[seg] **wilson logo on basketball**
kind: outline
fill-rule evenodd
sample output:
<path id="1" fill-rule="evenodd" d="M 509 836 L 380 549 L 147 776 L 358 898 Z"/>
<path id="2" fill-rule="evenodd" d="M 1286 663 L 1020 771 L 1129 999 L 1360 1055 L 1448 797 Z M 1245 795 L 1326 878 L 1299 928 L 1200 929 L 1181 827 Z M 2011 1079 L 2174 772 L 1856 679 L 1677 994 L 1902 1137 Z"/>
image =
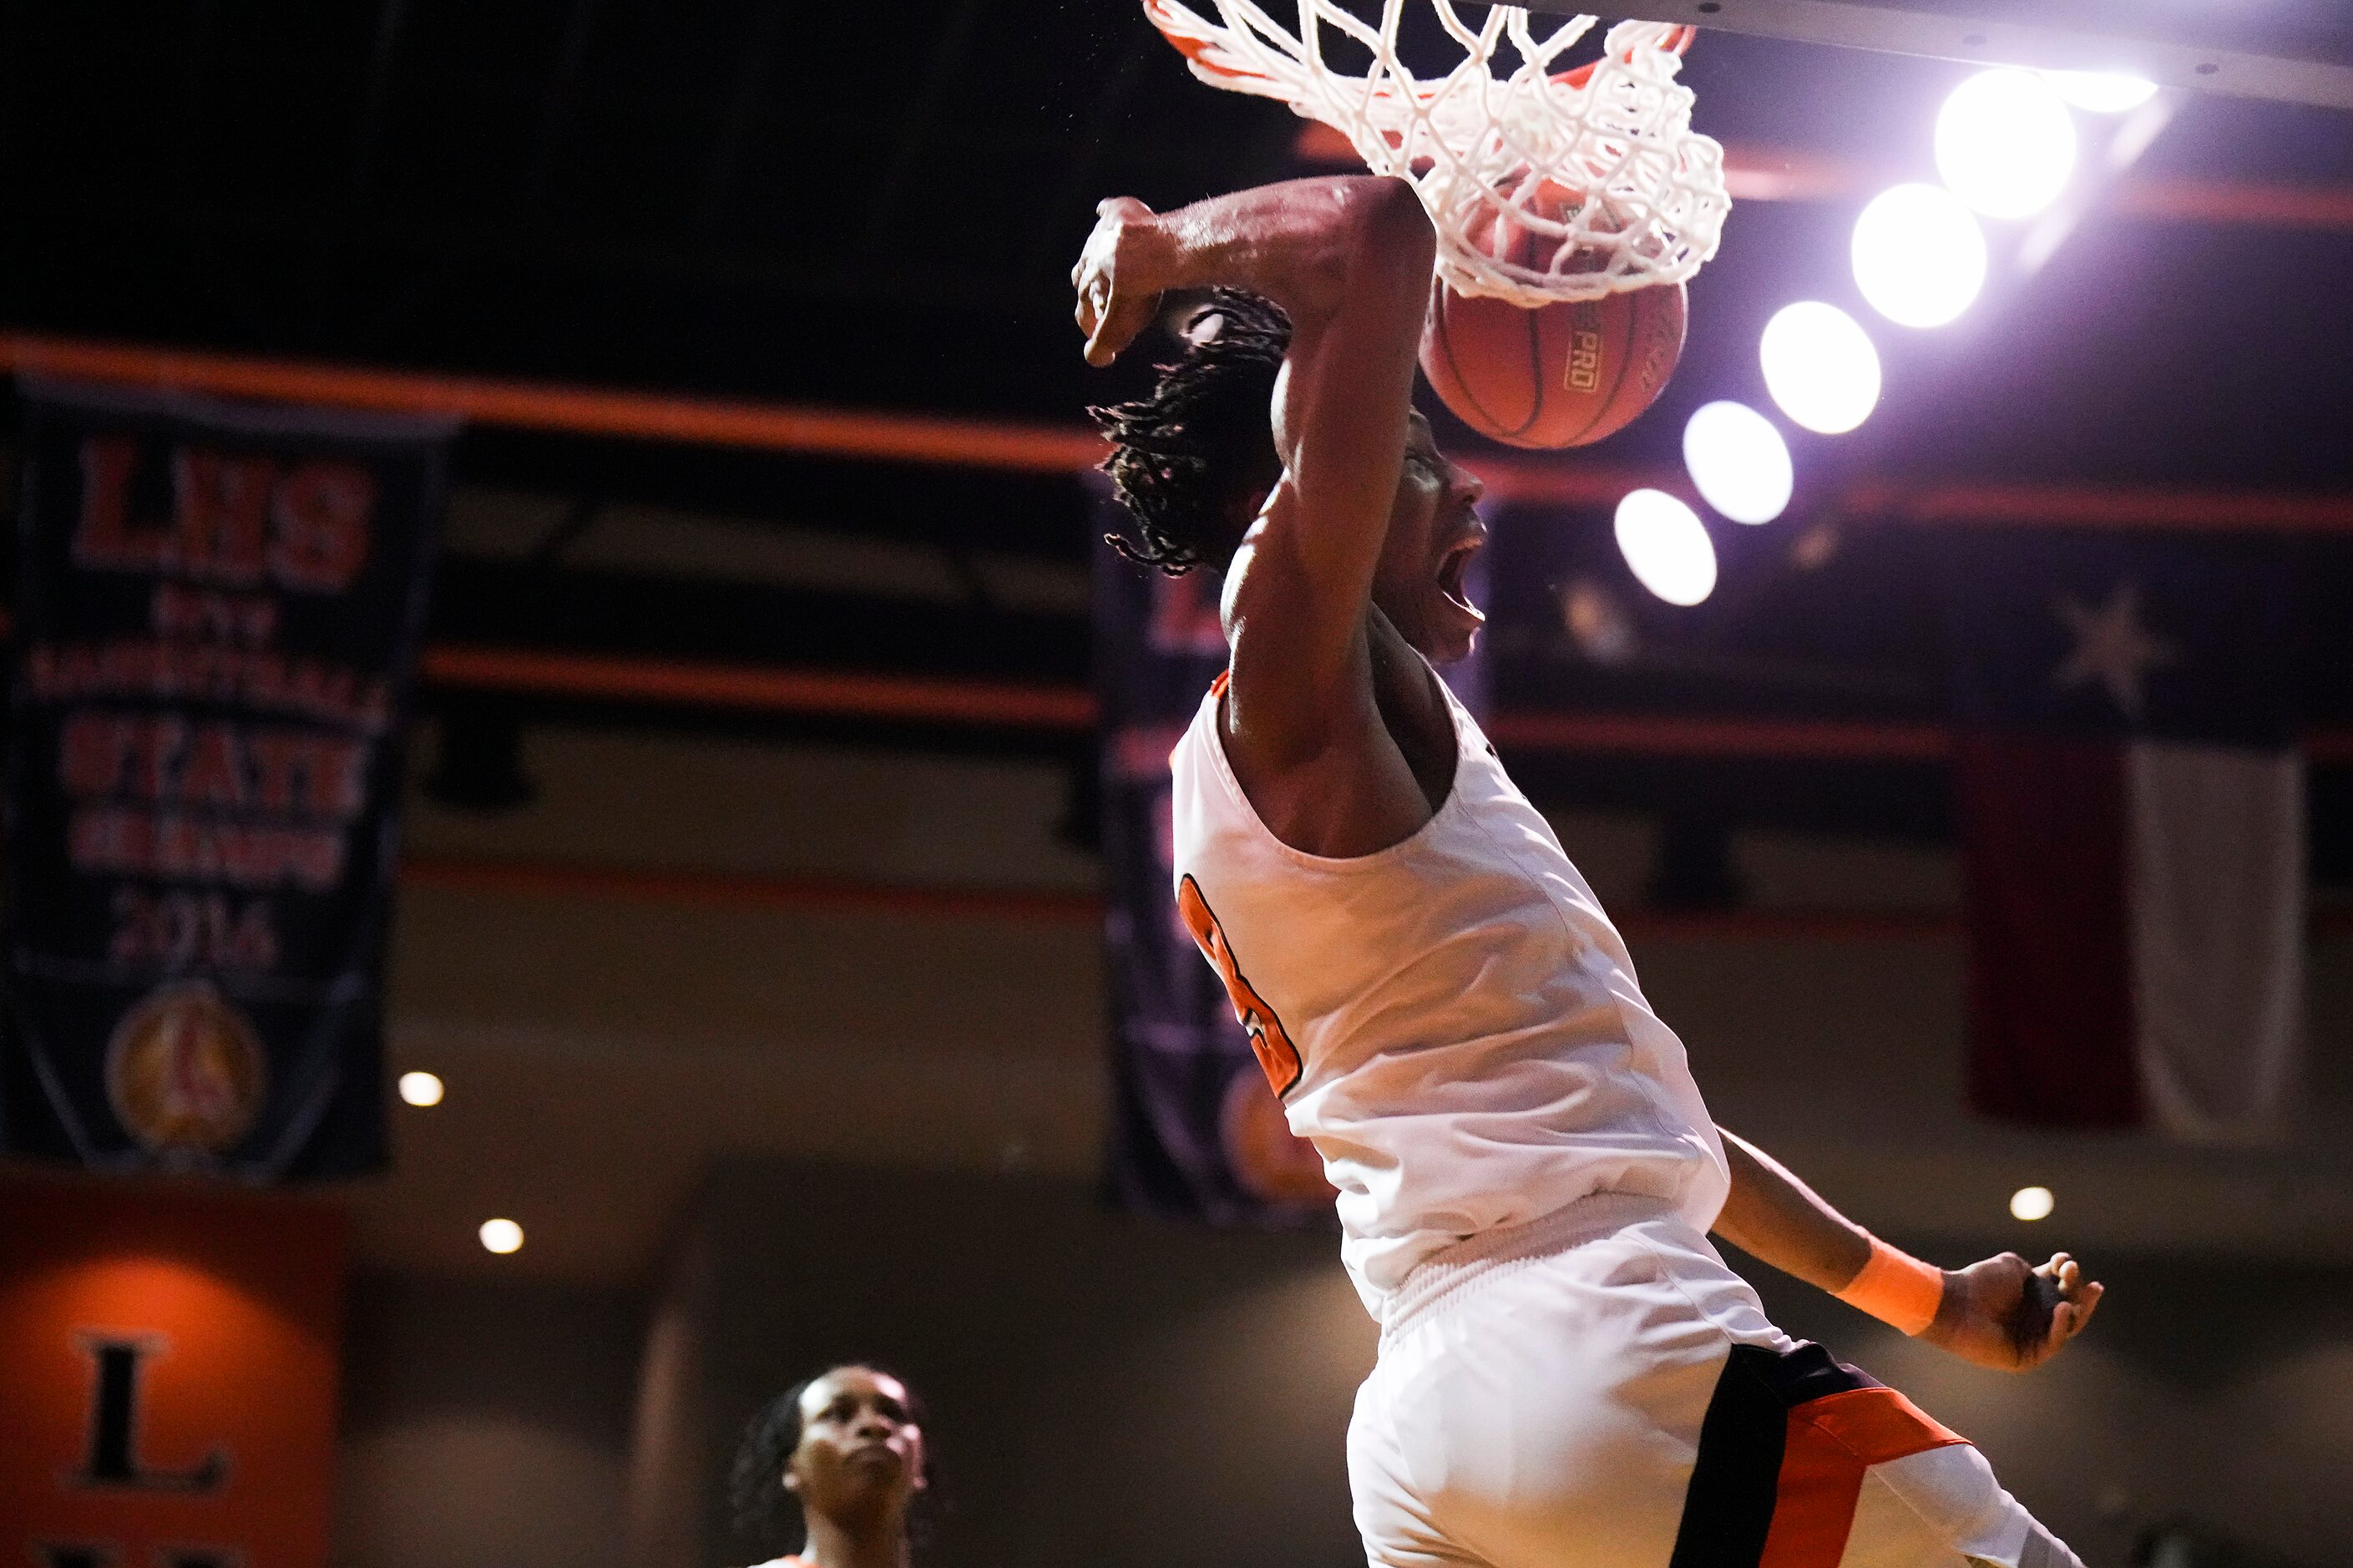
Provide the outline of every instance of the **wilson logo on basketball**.
<path id="1" fill-rule="evenodd" d="M 1599 389 L 1603 355 L 1603 340 L 1599 331 L 1580 329 L 1572 332 L 1563 384 L 1567 390 L 1577 392 L 1590 392 Z"/>

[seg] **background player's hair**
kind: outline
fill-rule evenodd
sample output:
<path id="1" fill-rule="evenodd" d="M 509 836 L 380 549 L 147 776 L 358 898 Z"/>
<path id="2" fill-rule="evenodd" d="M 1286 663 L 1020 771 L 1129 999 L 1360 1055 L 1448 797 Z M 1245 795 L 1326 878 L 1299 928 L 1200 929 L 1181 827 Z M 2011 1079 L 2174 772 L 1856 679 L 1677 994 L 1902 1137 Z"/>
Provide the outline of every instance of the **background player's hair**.
<path id="1" fill-rule="evenodd" d="M 798 1402 L 813 1379 L 805 1379 L 767 1403 L 750 1419 L 737 1449 L 731 1476 L 730 1500 L 734 1531 L 744 1544 L 773 1556 L 791 1548 L 783 1542 L 796 1511 L 781 1479 L 786 1462 L 797 1448 L 802 1426 Z"/>
<path id="2" fill-rule="evenodd" d="M 1213 289 L 1183 334 L 1187 347 L 1175 363 L 1163 366 L 1149 397 L 1089 411 L 1114 445 L 1103 468 L 1135 523 L 1134 538 L 1107 535 L 1110 544 L 1131 560 L 1177 575 L 1202 565 L 1223 571 L 1249 524 L 1245 510 L 1280 479 L 1282 465 L 1273 444 L 1271 409 L 1275 383 L 1291 339 L 1290 320 L 1273 301 L 1246 290 Z"/>
<path id="3" fill-rule="evenodd" d="M 783 1472 L 802 1438 L 801 1398 L 812 1384 L 839 1370 L 854 1367 L 892 1376 L 907 1393 L 910 1421 L 921 1427 L 926 1425 L 926 1413 L 919 1397 L 905 1380 L 870 1362 L 849 1362 L 837 1364 L 799 1382 L 761 1407 L 748 1423 L 736 1452 L 731 1474 L 729 1494 L 733 1528 L 741 1543 L 759 1553 L 758 1562 L 786 1554 L 800 1546 L 797 1526 L 803 1521 L 797 1497 L 783 1485 Z M 920 1542 L 925 1535 L 930 1492 L 917 1492 L 908 1518 L 909 1538 Z M 928 1484 L 932 1470 L 927 1430 L 923 1475 Z"/>

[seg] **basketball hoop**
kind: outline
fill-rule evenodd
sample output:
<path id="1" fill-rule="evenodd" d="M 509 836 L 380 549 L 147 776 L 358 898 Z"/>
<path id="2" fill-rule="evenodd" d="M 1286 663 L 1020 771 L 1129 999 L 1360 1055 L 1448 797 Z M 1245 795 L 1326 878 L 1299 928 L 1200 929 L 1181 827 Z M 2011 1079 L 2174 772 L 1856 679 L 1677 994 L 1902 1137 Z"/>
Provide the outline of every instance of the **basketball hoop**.
<path id="1" fill-rule="evenodd" d="M 1728 206 L 1720 145 L 1690 129 L 1691 90 L 1674 82 L 1691 27 L 1630 20 L 1609 29 L 1600 58 L 1557 73 L 1553 63 L 1590 29 L 1596 17 L 1575 16 L 1541 39 L 1533 35 L 1526 8 L 1494 5 L 1475 30 L 1459 17 L 1454 0 L 1428 0 L 1461 58 L 1442 75 L 1419 79 L 1398 58 L 1397 40 L 1406 0 L 1384 0 L 1377 25 L 1328 0 L 1297 0 L 1299 31 L 1289 32 L 1251 0 L 1215 0 L 1216 24 L 1177 0 L 1143 0 L 1148 18 L 1186 57 L 1194 74 L 1213 86 L 1276 99 L 1345 134 L 1372 172 L 1412 182 L 1439 235 L 1439 276 L 1458 293 L 1500 298 L 1528 308 L 1686 280 L 1715 252 Z M 1368 70 L 1355 76 L 1324 61 L 1326 41 L 1348 40 L 1372 56 Z M 1535 242 L 1496 246 L 1491 238 L 1506 231 Z M 1497 53 L 1505 42 L 1518 63 L 1506 70 Z"/>

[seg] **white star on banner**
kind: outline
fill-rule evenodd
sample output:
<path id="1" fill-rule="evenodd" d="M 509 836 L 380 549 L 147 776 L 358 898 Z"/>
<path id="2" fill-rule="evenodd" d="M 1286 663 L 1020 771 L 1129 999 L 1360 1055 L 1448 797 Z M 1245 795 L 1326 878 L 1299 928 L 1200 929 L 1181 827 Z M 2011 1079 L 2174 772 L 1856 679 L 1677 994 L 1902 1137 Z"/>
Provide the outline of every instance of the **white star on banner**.
<path id="1" fill-rule="evenodd" d="M 2140 622 L 2137 586 L 2120 582 L 2105 604 L 2094 608 L 2064 595 L 2053 602 L 2053 611 L 2076 638 L 2073 647 L 2052 673 L 2052 686 L 2063 691 L 2096 683 L 2127 719 L 2138 721 L 2145 704 L 2145 681 L 2152 669 L 2179 662 L 2174 647 L 2150 634 Z"/>

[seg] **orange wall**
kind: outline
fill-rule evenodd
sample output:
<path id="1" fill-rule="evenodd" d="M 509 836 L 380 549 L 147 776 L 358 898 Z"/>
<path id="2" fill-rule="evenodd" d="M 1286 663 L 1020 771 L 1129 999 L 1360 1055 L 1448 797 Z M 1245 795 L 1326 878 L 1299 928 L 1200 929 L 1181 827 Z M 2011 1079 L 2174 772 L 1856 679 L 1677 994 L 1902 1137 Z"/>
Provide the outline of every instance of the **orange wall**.
<path id="1" fill-rule="evenodd" d="M 95 1562 L 111 1568 L 172 1568 L 203 1559 L 249 1568 L 323 1568 L 327 1556 L 345 1258 L 344 1222 L 339 1211 L 296 1200 L 181 1185 L 17 1181 L 0 1184 L 0 1562 L 16 1565 Z"/>

